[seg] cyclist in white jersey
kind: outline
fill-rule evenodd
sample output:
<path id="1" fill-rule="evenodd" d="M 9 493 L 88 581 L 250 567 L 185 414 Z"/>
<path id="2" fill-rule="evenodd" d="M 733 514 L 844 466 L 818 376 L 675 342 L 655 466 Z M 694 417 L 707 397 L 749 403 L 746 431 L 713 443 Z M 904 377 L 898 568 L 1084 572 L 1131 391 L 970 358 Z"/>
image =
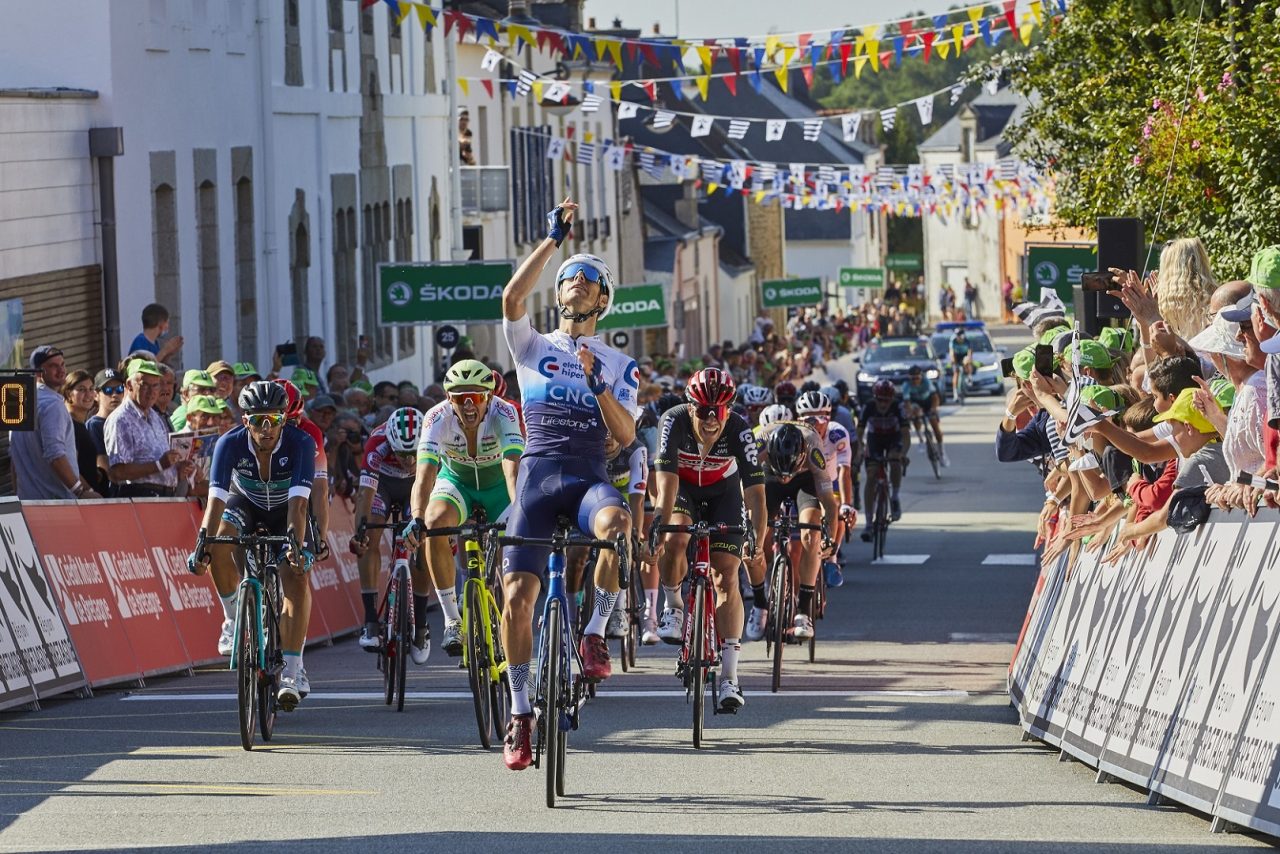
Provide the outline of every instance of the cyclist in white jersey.
<path id="1" fill-rule="evenodd" d="M 597 538 L 610 539 L 631 534 L 631 518 L 623 498 L 609 480 L 605 464 L 604 440 L 607 431 L 624 447 L 635 439 L 639 374 L 636 362 L 594 336 L 597 320 L 608 314 L 614 290 L 613 277 L 604 261 L 592 255 L 573 255 L 562 264 L 556 275 L 556 298 L 561 319 L 558 329 L 546 335 L 534 330 L 525 305 L 544 270 L 570 232 L 577 205 L 568 199 L 548 214 L 548 236 L 521 265 L 503 293 L 503 330 L 518 373 L 527 433 L 526 451 L 519 464 L 515 496 L 507 528 L 509 535 L 536 538 L 551 537 L 560 514 L 575 519 L 579 528 Z M 533 720 L 528 680 L 532 650 L 532 617 L 549 551 L 545 547 L 509 546 L 503 559 L 505 600 L 502 630 L 508 661 L 513 710 L 503 754 L 508 769 L 521 770 L 533 762 L 530 742 Z M 618 596 L 617 556 L 610 551 L 596 573 L 597 591 L 594 611 L 581 640 L 584 679 L 598 682 L 612 672 L 603 633 Z"/>
<path id="2" fill-rule="evenodd" d="M 839 514 L 832 527 L 832 539 L 837 545 L 835 553 L 823 565 L 828 587 L 842 587 L 843 577 L 839 562 L 839 545 L 846 529 L 856 524 L 856 514 L 852 504 L 853 489 L 852 472 L 852 438 L 844 426 L 831 420 L 833 402 L 829 395 L 820 391 L 811 391 L 800 395 L 796 403 L 797 418 L 817 433 L 825 460 L 825 471 L 839 500 Z"/>

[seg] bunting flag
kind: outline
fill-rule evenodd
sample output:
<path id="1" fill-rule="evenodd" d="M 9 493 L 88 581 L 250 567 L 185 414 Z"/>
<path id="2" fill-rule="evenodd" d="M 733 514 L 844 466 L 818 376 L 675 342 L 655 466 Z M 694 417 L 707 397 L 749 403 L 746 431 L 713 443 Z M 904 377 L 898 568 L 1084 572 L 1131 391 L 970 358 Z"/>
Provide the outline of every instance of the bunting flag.
<path id="1" fill-rule="evenodd" d="M 578 144 L 576 155 L 576 162 L 581 165 L 593 165 L 595 161 L 596 147 L 594 143 L 583 141 Z"/>
<path id="2" fill-rule="evenodd" d="M 546 153 L 547 160 L 556 160 L 561 159 L 564 155 L 566 147 L 566 141 L 561 138 L 552 138 L 549 142 Z"/>
<path id="3" fill-rule="evenodd" d="M 606 146 L 605 155 L 605 160 L 608 166 L 615 171 L 619 171 L 623 169 L 625 165 L 626 147 L 621 145 L 612 145 Z"/>
<path id="4" fill-rule="evenodd" d="M 782 139 L 787 123 L 781 120 L 766 120 L 766 141 L 778 141 Z"/>
<path id="5" fill-rule="evenodd" d="M 951 88 L 950 95 L 950 105 L 955 106 L 963 95 L 965 87 L 964 83 L 957 83 Z"/>
<path id="6" fill-rule="evenodd" d="M 1016 318 L 1029 329 L 1033 329 L 1042 322 L 1049 319 L 1065 321 L 1066 317 L 1066 308 L 1056 291 L 1050 288 L 1046 288 L 1041 291 L 1041 302 L 1025 302 L 1014 306 L 1013 311 Z"/>
<path id="7" fill-rule="evenodd" d="M 537 81 L 537 76 L 531 72 L 522 69 L 518 76 L 516 84 L 516 94 L 521 97 L 528 95 L 532 90 L 533 83 Z"/>
<path id="8" fill-rule="evenodd" d="M 496 71 L 503 58 L 501 53 L 488 48 L 481 62 L 481 68 L 488 71 Z"/>
<path id="9" fill-rule="evenodd" d="M 931 124 L 933 115 L 934 103 L 932 96 L 927 96 L 917 100 L 916 104 L 921 124 L 926 126 Z"/>
<path id="10" fill-rule="evenodd" d="M 598 111 L 602 103 L 602 98 L 594 94 L 586 94 L 581 103 L 581 107 L 584 113 L 592 113 Z"/>
<path id="11" fill-rule="evenodd" d="M 655 113 L 652 124 L 655 129 L 663 129 L 671 126 L 675 117 L 675 113 L 668 111 L 660 110 Z"/>
<path id="12" fill-rule="evenodd" d="M 727 137 L 731 139 L 744 139 L 751 124 L 751 122 L 739 119 L 734 119 L 730 121 Z"/>
<path id="13" fill-rule="evenodd" d="M 617 118 L 620 120 L 624 120 L 636 117 L 638 113 L 639 105 L 634 102 L 624 101 L 619 103 Z"/>
<path id="14" fill-rule="evenodd" d="M 695 138 L 708 136 L 712 129 L 714 119 L 709 116 L 698 116 L 693 119 L 690 131 L 690 136 Z"/>
<path id="15" fill-rule="evenodd" d="M 806 120 L 803 125 L 804 129 L 803 134 L 805 140 L 811 142 L 816 141 L 820 138 L 825 120 L 820 119 Z"/>
<path id="16" fill-rule="evenodd" d="M 892 107 L 880 111 L 879 113 L 883 129 L 886 132 L 892 131 L 895 126 L 897 107 Z"/>
<path id="17" fill-rule="evenodd" d="M 564 103 L 567 99 L 570 92 L 570 88 L 567 84 L 558 81 L 551 84 L 544 89 L 542 100 L 554 103 Z"/>
<path id="18" fill-rule="evenodd" d="M 845 142 L 852 142 L 856 141 L 859 131 L 862 117 L 862 113 L 852 113 L 841 117 L 843 138 Z"/>

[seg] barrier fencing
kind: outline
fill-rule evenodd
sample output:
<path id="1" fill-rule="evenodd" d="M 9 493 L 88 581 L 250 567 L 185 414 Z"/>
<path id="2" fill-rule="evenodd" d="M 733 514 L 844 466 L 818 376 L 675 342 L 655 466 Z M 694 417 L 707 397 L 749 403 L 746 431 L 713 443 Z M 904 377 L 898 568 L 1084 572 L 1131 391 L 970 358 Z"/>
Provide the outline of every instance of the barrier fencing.
<path id="1" fill-rule="evenodd" d="M 1113 776 L 1149 790 L 1151 803 L 1167 798 L 1214 816 L 1213 831 L 1226 830 L 1229 822 L 1275 836 L 1280 835 L 1280 733 L 1275 711 L 1280 692 L 1280 655 L 1275 654 L 1280 607 L 1280 517 L 1273 510 L 1252 520 L 1217 512 L 1194 533 L 1161 532 L 1146 547 L 1109 566 L 1098 559 L 1106 550 L 1068 554 L 1042 570 L 1009 671 L 1008 689 L 1026 733 L 1098 769 L 1100 783 Z"/>
<path id="2" fill-rule="evenodd" d="M 194 500 L 160 499 L 37 502 L 0 499 L 0 709 L 27 704 L 68 691 L 133 681 L 226 660 L 215 651 L 223 614 L 211 577 L 190 575 L 185 565 L 203 512 Z M 357 630 L 363 620 L 358 565 L 346 546 L 355 529 L 351 512 L 339 501 L 330 509 L 329 558 L 315 565 L 309 574 L 313 603 L 307 645 L 326 642 Z"/>

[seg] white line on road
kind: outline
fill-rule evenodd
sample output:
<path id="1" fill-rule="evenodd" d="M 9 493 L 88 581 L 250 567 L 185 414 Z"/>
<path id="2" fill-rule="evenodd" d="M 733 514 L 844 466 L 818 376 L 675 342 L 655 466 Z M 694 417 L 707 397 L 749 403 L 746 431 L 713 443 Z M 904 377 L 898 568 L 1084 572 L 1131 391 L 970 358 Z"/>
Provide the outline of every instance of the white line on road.
<path id="1" fill-rule="evenodd" d="M 883 556 L 882 558 L 871 561 L 872 565 L 923 565 L 929 558 L 930 554 L 916 555 L 904 555 L 894 554 Z"/>
<path id="2" fill-rule="evenodd" d="M 1035 566 L 1039 557 L 1034 553 L 1016 553 L 1014 554 L 990 554 L 983 560 L 982 565 L 987 566 Z"/>
<path id="3" fill-rule="evenodd" d="M 949 638 L 952 643 L 1016 643 L 1019 634 L 1014 633 L 950 633 Z"/>
<path id="4" fill-rule="evenodd" d="M 875 698 L 880 697 L 930 698 L 962 698 L 970 696 L 968 691 L 949 689 L 921 690 L 887 690 L 790 690 L 776 694 L 768 692 L 743 692 L 753 697 Z M 120 698 L 125 701 L 222 701 L 233 702 L 238 698 L 234 692 L 210 693 L 131 694 Z M 625 690 L 621 691 L 599 691 L 596 698 L 672 698 L 685 696 L 684 690 Z M 313 692 L 307 696 L 312 700 L 383 700 L 384 694 L 379 692 Z M 412 700 L 455 699 L 471 699 L 471 692 L 447 691 L 407 692 L 406 699 Z"/>

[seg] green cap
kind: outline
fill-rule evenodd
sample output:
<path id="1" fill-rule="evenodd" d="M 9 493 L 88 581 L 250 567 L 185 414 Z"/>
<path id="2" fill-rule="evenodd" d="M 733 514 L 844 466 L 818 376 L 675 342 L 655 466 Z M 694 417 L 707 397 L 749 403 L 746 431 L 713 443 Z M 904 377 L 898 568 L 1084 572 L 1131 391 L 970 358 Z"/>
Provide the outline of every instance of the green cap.
<path id="1" fill-rule="evenodd" d="M 1220 376 L 1210 381 L 1209 386 L 1211 392 L 1221 408 L 1225 411 L 1230 409 L 1234 403 L 1236 390 L 1234 385 L 1225 377 Z"/>
<path id="2" fill-rule="evenodd" d="M 352 381 L 349 387 L 363 391 L 371 395 L 373 394 L 373 387 L 372 383 L 365 379 Z"/>
<path id="3" fill-rule="evenodd" d="M 163 373 L 155 363 L 148 359 L 139 358 L 132 361 L 128 366 L 127 374 L 130 379 L 139 374 L 146 374 L 151 376 L 162 377 Z"/>
<path id="4" fill-rule="evenodd" d="M 205 395 L 198 395 L 191 398 L 187 404 L 187 413 L 198 412 L 214 415 L 221 414 L 225 409 L 225 402 L 220 399 L 213 396 Z M 221 402 L 222 406 L 218 406 Z"/>
<path id="5" fill-rule="evenodd" d="M 318 388 L 319 384 L 318 380 L 314 372 L 307 368 L 298 367 L 294 369 L 290 376 L 290 381 L 300 388 L 307 386 Z"/>
<path id="6" fill-rule="evenodd" d="M 234 375 L 237 380 L 245 379 L 249 377 L 255 377 L 262 378 L 261 374 L 251 362 L 237 362 L 232 365 Z"/>
<path id="7" fill-rule="evenodd" d="M 1118 327 L 1108 327 L 1101 330 L 1096 339 L 1111 351 L 1130 353 L 1135 350 L 1136 342 L 1130 329 Z"/>
<path id="8" fill-rule="evenodd" d="M 1085 386 L 1080 392 L 1081 400 L 1092 408 L 1099 411 L 1119 411 L 1124 408 L 1123 403 L 1118 394 L 1109 387 L 1099 384 Z"/>
<path id="9" fill-rule="evenodd" d="M 216 382 L 208 372 L 200 369 L 192 369 L 185 372 L 182 385 L 182 389 L 194 386 L 213 389 L 217 386 Z"/>
<path id="10" fill-rule="evenodd" d="M 1016 352 L 1012 358 L 1015 375 L 1022 380 L 1029 380 L 1034 369 L 1035 365 L 1035 355 L 1033 347 L 1028 347 Z"/>
<path id="11" fill-rule="evenodd" d="M 1072 331 L 1071 327 L 1064 325 L 1060 325 L 1048 330 L 1043 334 L 1038 342 L 1040 344 L 1047 345 L 1052 344 L 1055 338 L 1062 333 Z"/>
<path id="12" fill-rule="evenodd" d="M 1280 289 L 1280 245 L 1273 245 L 1258 251 L 1253 257 L 1248 282 L 1261 289 Z"/>
<path id="13" fill-rule="evenodd" d="M 1091 339 L 1083 339 L 1071 348 L 1070 352 L 1073 362 L 1077 353 L 1079 354 L 1079 362 L 1082 367 L 1098 369 L 1109 369 L 1114 363 L 1114 358 L 1106 347 L 1098 341 Z"/>

